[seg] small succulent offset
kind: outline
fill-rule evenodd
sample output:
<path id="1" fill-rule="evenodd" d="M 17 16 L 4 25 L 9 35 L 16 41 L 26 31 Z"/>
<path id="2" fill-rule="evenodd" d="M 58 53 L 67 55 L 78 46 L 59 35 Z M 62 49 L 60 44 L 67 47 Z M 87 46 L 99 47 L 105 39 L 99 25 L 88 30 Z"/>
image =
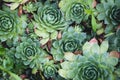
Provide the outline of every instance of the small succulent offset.
<path id="1" fill-rule="evenodd" d="M 55 77 L 57 72 L 57 67 L 54 63 L 54 61 L 50 61 L 45 63 L 44 63 L 43 67 L 43 71 L 44 75 L 46 78 Z"/>
<path id="2" fill-rule="evenodd" d="M 6 2 L 11 2 L 10 7 L 11 10 L 13 10 L 17 8 L 20 4 L 23 4 L 27 2 L 29 0 L 2 0 Z"/>
<path id="3" fill-rule="evenodd" d="M 16 47 L 16 51 L 15 56 L 16 58 L 22 60 L 23 64 L 25 65 L 29 65 L 30 68 L 35 68 L 40 69 L 42 65 L 40 64 L 48 61 L 47 55 L 48 57 L 48 55 L 45 51 L 41 49 L 38 41 L 35 41 L 29 38 L 22 38 L 22 42 Z"/>
<path id="4" fill-rule="evenodd" d="M 40 6 L 38 10 L 36 15 L 35 13 L 34 15 L 35 23 L 34 21 L 35 26 L 37 29 L 36 28 L 35 33 L 39 36 L 43 38 L 41 41 L 42 44 L 45 44 L 49 39 L 53 40 L 51 39 L 56 39 L 57 35 L 57 30 L 60 30 L 65 29 L 66 25 L 62 12 L 59 10 L 56 4 L 45 3 L 44 6 L 41 4 L 41 8 Z"/>
<path id="5" fill-rule="evenodd" d="M 75 55 L 71 53 L 65 53 L 65 56 L 64 56 L 66 60 L 62 63 L 61 62 L 62 69 L 61 69 L 57 72 L 63 77 L 66 79 L 79 80 L 117 80 L 114 77 L 113 70 L 114 72 L 115 66 L 118 62 L 118 59 L 114 57 L 112 57 L 106 52 L 100 53 L 100 52 L 96 50 L 95 52 L 88 51 L 84 53 L 84 50 L 86 50 L 85 48 L 83 51 L 83 56 L 79 55 Z M 99 44 L 95 44 L 95 45 L 93 44 L 89 45 L 87 45 L 88 47 L 92 45 L 92 47 L 91 48 L 95 47 L 96 49 L 96 45 L 98 46 L 100 51 L 100 47 L 98 45 Z M 103 48 L 105 47 L 103 46 L 102 46 Z"/>
<path id="6" fill-rule="evenodd" d="M 119 6 L 120 0 L 110 0 L 112 1 L 107 0 L 103 0 L 100 4 L 98 4 L 96 8 L 98 12 L 98 17 L 97 15 L 98 20 L 104 20 L 104 23 L 109 25 L 113 25 L 114 26 L 119 25 L 120 21 L 120 15 L 119 17 L 120 13 L 120 4 Z"/>
<path id="7" fill-rule="evenodd" d="M 86 55 L 87 56 L 88 54 L 88 57 L 90 53 L 91 55 L 97 53 L 98 54 L 102 54 L 106 52 L 107 52 L 109 46 L 108 41 L 103 41 L 99 47 L 98 42 L 95 38 L 91 39 L 90 41 L 85 43 L 82 48 L 84 55 L 85 56 Z"/>
<path id="8" fill-rule="evenodd" d="M 0 10 L 0 39 L 1 41 L 5 41 L 14 37 L 17 37 L 19 35 L 17 34 L 22 34 L 24 29 L 26 26 L 26 22 L 25 18 L 27 17 L 23 16 L 25 17 L 21 16 L 23 17 L 19 18 L 16 11 L 12 11 L 12 12 L 8 10 L 4 11 Z"/>
<path id="9" fill-rule="evenodd" d="M 66 20 L 74 22 L 75 20 L 76 23 L 80 23 L 85 17 L 86 16 L 85 12 L 85 8 L 86 8 L 84 4 L 86 4 L 84 2 L 86 1 L 82 0 L 61 0 L 59 4 L 59 6 L 61 10 L 65 15 Z"/>
<path id="10" fill-rule="evenodd" d="M 64 31 L 62 35 L 62 39 L 55 41 L 52 46 L 51 53 L 56 61 L 57 59 L 58 61 L 63 59 L 64 57 L 64 53 L 67 52 L 73 52 L 81 50 L 83 41 L 86 39 L 86 34 L 80 31 L 82 30 L 77 26 L 74 28 L 75 27 L 70 27 L 65 31 Z"/>
<path id="11" fill-rule="evenodd" d="M 109 50 L 112 51 L 116 51 L 120 52 L 120 29 L 118 29 L 115 34 L 111 35 L 112 36 L 107 37 L 107 41 L 108 40 L 110 45 Z"/>
<path id="12" fill-rule="evenodd" d="M 37 1 L 36 3 L 32 2 L 29 2 L 29 3 L 23 6 L 23 10 L 25 10 L 29 13 L 32 13 L 37 10 L 38 6 L 38 5 Z"/>
<path id="13" fill-rule="evenodd" d="M 0 79 L 3 80 L 21 80 L 19 76 L 14 73 L 11 73 L 15 71 L 12 71 L 16 69 L 12 67 L 15 65 L 14 64 L 14 60 L 12 59 L 15 58 L 10 56 L 13 55 L 8 52 L 9 50 L 8 49 L 3 47 L 0 45 Z M 8 77 L 7 78 L 7 76 L 8 76 Z"/>

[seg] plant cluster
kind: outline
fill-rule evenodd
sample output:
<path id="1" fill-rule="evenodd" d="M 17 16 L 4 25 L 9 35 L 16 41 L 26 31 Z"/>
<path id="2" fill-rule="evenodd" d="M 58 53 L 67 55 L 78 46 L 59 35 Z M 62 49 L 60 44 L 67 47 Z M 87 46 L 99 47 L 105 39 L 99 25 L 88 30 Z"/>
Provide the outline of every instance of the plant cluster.
<path id="1" fill-rule="evenodd" d="M 120 78 L 120 20 L 120 0 L 1 0 L 0 3 L 0 80 L 119 80 Z"/>

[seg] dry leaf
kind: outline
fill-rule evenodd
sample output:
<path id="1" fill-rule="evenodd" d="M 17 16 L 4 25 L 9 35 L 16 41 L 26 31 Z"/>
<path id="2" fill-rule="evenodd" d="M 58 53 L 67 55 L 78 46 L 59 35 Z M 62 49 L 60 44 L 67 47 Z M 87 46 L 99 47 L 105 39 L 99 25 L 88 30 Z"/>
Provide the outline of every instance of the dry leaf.
<path id="1" fill-rule="evenodd" d="M 29 29 L 27 27 L 26 30 L 27 34 L 29 34 Z"/>
<path id="2" fill-rule="evenodd" d="M 47 43 L 48 50 L 50 51 L 52 45 L 52 41 L 50 39 Z"/>
<path id="3" fill-rule="evenodd" d="M 116 51 L 111 51 L 110 54 L 110 56 L 118 58 L 120 58 L 120 56 L 118 52 Z"/>
<path id="4" fill-rule="evenodd" d="M 61 39 L 62 37 L 61 31 L 59 31 L 57 37 L 57 39 Z"/>
<path id="5" fill-rule="evenodd" d="M 97 43 L 99 42 L 95 39 L 97 38 L 94 38 L 89 41 L 91 43 Z"/>
<path id="6" fill-rule="evenodd" d="M 21 16 L 23 13 L 22 5 L 20 5 L 19 8 L 18 12 L 18 16 Z"/>
<path id="7" fill-rule="evenodd" d="M 75 55 L 82 54 L 82 51 L 75 51 L 74 53 Z"/>
<path id="8" fill-rule="evenodd" d="M 93 8 L 96 7 L 97 3 L 97 2 L 98 1 L 94 0 L 92 4 Z"/>
<path id="9" fill-rule="evenodd" d="M 49 56 L 46 57 L 50 60 L 54 59 L 53 58 L 53 57 L 49 55 Z"/>

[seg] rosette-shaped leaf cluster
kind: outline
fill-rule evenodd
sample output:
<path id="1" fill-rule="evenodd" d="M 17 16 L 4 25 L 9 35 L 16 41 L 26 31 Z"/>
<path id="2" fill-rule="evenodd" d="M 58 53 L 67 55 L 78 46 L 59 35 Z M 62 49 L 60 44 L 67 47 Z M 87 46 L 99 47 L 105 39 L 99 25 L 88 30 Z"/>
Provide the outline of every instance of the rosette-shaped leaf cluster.
<path id="1" fill-rule="evenodd" d="M 20 4 L 23 4 L 27 2 L 29 0 L 3 0 L 3 1 L 12 3 L 10 5 L 10 9 L 13 10 L 17 8 Z"/>
<path id="2" fill-rule="evenodd" d="M 110 51 L 116 51 L 120 52 L 120 29 L 118 29 L 116 33 L 108 37 L 107 38 L 107 39 L 109 42 L 110 47 L 109 48 Z"/>
<path id="3" fill-rule="evenodd" d="M 83 47 L 82 49 L 84 54 L 84 55 L 88 56 L 86 55 L 92 54 L 90 55 L 95 54 L 102 54 L 107 52 L 109 45 L 108 46 L 108 41 L 103 41 L 99 47 L 97 40 L 94 38 L 89 41 L 91 42 L 86 42 Z"/>
<path id="4" fill-rule="evenodd" d="M 48 62 L 43 65 L 43 72 L 46 78 L 55 77 L 55 76 L 57 72 L 57 67 L 54 63 L 53 61 L 50 61 Z"/>
<path id="5" fill-rule="evenodd" d="M 73 52 L 81 50 L 83 41 L 86 39 L 86 34 L 80 31 L 81 29 L 78 27 L 72 28 L 74 27 L 70 27 L 66 30 L 65 30 L 62 36 L 62 39 L 55 41 L 52 46 L 51 53 L 53 56 L 55 60 L 59 60 L 63 59 L 65 51 L 66 52 Z"/>
<path id="6" fill-rule="evenodd" d="M 25 10 L 29 13 L 32 13 L 37 10 L 38 7 L 37 6 L 38 3 L 30 2 L 29 3 L 23 6 L 23 10 Z"/>
<path id="7" fill-rule="evenodd" d="M 71 1 L 67 0 L 61 0 L 59 4 L 59 6 L 61 10 L 65 15 L 66 20 L 74 22 L 75 20 L 76 23 L 80 23 L 85 17 L 86 16 L 85 11 L 86 6 L 85 5 L 85 0 L 69 0 Z"/>
<path id="8" fill-rule="evenodd" d="M 37 12 L 37 16 L 35 13 L 34 17 L 35 21 L 35 25 L 37 28 L 35 32 L 37 35 L 43 38 L 41 41 L 42 44 L 44 44 L 50 39 L 56 39 L 57 35 L 57 30 L 62 30 L 64 28 L 65 30 L 66 25 L 62 12 L 58 9 L 57 5 L 48 3 L 47 5 L 47 3 L 43 6 L 42 4 L 41 7 L 40 6 Z"/>
<path id="9" fill-rule="evenodd" d="M 25 23 L 24 19 L 22 19 L 24 17 L 20 18 L 18 17 L 17 12 L 13 11 L 14 12 L 6 11 L 1 11 L 0 9 L 0 39 L 1 41 L 5 41 L 14 37 L 17 37 L 19 33 L 20 35 L 22 33 L 25 26 L 24 23 Z M 22 23 L 21 18 L 23 21 Z"/>
<path id="10" fill-rule="evenodd" d="M 104 20 L 105 25 L 106 24 L 113 25 L 119 25 L 120 21 L 120 15 L 119 17 L 120 13 L 120 4 L 119 6 L 120 0 L 110 0 L 112 1 L 107 0 L 103 0 L 100 4 L 98 4 L 96 8 L 98 12 L 98 17 L 97 15 L 98 20 Z"/>
<path id="11" fill-rule="evenodd" d="M 37 68 L 37 69 L 41 67 L 41 63 L 47 62 L 48 60 L 47 56 L 48 56 L 46 52 L 40 48 L 39 42 L 37 41 L 33 41 L 33 40 L 29 38 L 27 39 L 28 38 L 23 38 L 22 40 L 22 44 L 21 42 L 16 48 L 16 51 L 15 56 L 17 59 L 22 60 L 23 64 L 25 65 L 29 65 L 30 68 Z"/>
<path id="12" fill-rule="evenodd" d="M 110 56 L 107 52 L 101 53 L 100 54 L 98 50 L 97 54 L 95 50 L 95 52 L 89 52 L 89 51 L 84 53 L 84 50 L 83 52 L 83 56 L 79 55 L 75 55 L 71 53 L 65 53 L 65 56 L 64 56 L 66 60 L 66 62 L 65 60 L 62 64 L 61 62 L 62 69 L 61 69 L 57 72 L 63 77 L 66 79 L 79 80 L 117 80 L 114 77 L 113 70 L 114 72 L 115 66 L 118 62 L 118 59 L 114 57 L 110 57 Z M 93 45 L 95 48 L 96 46 Z M 91 46 L 91 45 L 87 45 L 90 46 Z"/>

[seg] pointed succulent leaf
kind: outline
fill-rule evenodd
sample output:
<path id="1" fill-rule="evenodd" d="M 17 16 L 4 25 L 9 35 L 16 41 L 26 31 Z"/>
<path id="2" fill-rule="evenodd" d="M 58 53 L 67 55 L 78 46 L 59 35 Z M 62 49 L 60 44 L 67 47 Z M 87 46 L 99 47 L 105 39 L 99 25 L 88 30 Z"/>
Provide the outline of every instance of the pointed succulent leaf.
<path id="1" fill-rule="evenodd" d="M 114 26 L 115 24 L 115 26 L 118 25 L 119 25 L 120 21 L 120 16 L 119 18 L 120 12 L 120 6 L 117 4 L 120 4 L 115 2 L 120 2 L 120 0 L 115 0 L 117 1 L 113 0 L 110 1 L 108 0 L 102 2 L 101 0 L 101 3 L 98 4 L 96 8 L 98 12 L 98 18 L 97 16 L 98 20 L 104 20 L 105 24 L 109 25 L 110 24 Z"/>
<path id="2" fill-rule="evenodd" d="M 85 0 L 70 0 L 72 1 L 66 0 L 61 0 L 59 4 L 59 6 L 61 10 L 61 12 L 62 10 L 65 15 L 65 17 L 67 21 L 70 21 L 74 22 L 75 20 L 76 23 L 80 23 L 86 15 L 85 11 L 86 5 L 84 4 L 86 4 Z M 87 4 L 87 6 L 88 6 L 88 5 Z"/>
<path id="3" fill-rule="evenodd" d="M 67 72 L 64 70 L 63 69 L 59 69 L 58 71 L 59 75 L 65 78 L 67 78 Z"/>
<path id="4" fill-rule="evenodd" d="M 35 41 L 29 38 L 28 39 L 26 38 L 24 39 L 22 39 L 22 43 L 18 44 L 18 46 L 17 46 L 15 55 L 16 59 L 19 59 L 17 60 L 21 59 L 24 65 L 27 65 L 31 68 L 36 67 L 38 70 L 41 65 L 43 63 L 47 61 L 48 61 L 47 56 L 48 56 L 47 53 L 40 48 L 39 49 L 40 45 L 39 44 L 38 45 L 39 41 Z"/>
<path id="5" fill-rule="evenodd" d="M 22 25 L 27 21 L 23 20 L 21 22 L 21 18 L 19 18 L 16 11 L 11 12 L 9 11 L 4 11 L 0 10 L 0 39 L 1 41 L 5 41 L 9 39 L 15 38 L 19 35 L 23 34 L 24 28 L 27 27 Z"/>
<path id="6" fill-rule="evenodd" d="M 19 5 L 19 3 L 12 3 L 10 9 L 12 10 L 16 9 Z"/>
<path id="7" fill-rule="evenodd" d="M 72 61 L 67 60 L 62 63 L 61 64 L 62 69 L 61 69 L 58 71 L 59 75 L 60 75 L 66 79 L 79 80 L 105 80 L 103 79 L 107 80 L 111 80 L 114 79 L 114 70 L 115 66 L 118 61 L 117 62 L 117 58 L 112 58 L 107 54 L 109 53 L 104 53 L 106 54 L 98 54 L 90 56 L 86 56 L 82 55 L 84 56 L 75 55 L 76 57 L 77 58 Z M 74 68 L 73 66 L 74 64 Z M 81 58 L 78 58 L 79 57 Z"/>
<path id="8" fill-rule="evenodd" d="M 62 36 L 62 39 L 55 41 L 54 40 L 52 47 L 53 45 L 51 52 L 51 54 L 54 56 L 52 57 L 56 59 L 54 60 L 58 60 L 58 61 L 62 59 L 64 59 L 64 54 L 67 52 L 73 52 L 73 54 L 76 50 L 77 51 L 81 50 L 82 46 L 82 42 L 85 40 L 86 36 L 86 34 L 82 32 L 78 31 L 79 30 L 81 29 L 77 29 L 76 31 L 76 28 L 69 27 L 68 30 L 65 30 Z"/>
<path id="9" fill-rule="evenodd" d="M 37 31 L 38 30 L 36 33 L 38 36 L 43 38 L 44 39 L 44 35 L 42 35 L 43 30 L 44 30 L 44 34 L 47 34 L 45 36 L 49 36 L 49 39 L 57 39 L 57 30 L 63 30 L 66 26 L 67 23 L 66 23 L 62 12 L 58 9 L 57 5 L 48 3 L 43 6 L 40 6 L 37 11 L 37 14 L 34 14 L 34 17 L 35 21 L 33 21 L 35 26 L 37 27 Z M 40 34 L 38 33 L 38 31 L 40 32 L 42 33 Z"/>
<path id="10" fill-rule="evenodd" d="M 64 56 L 66 60 L 73 61 L 75 57 L 75 55 L 74 54 L 70 52 L 63 53 L 66 54 Z"/>
<path id="11" fill-rule="evenodd" d="M 104 53 L 108 51 L 108 47 L 109 47 L 108 41 L 103 41 L 101 45 L 100 46 L 100 53 Z"/>
<path id="12" fill-rule="evenodd" d="M 57 67 L 54 63 L 54 61 L 48 61 L 50 62 L 46 62 L 43 66 L 43 70 L 44 76 L 48 78 L 53 77 L 55 77 L 57 72 Z"/>

